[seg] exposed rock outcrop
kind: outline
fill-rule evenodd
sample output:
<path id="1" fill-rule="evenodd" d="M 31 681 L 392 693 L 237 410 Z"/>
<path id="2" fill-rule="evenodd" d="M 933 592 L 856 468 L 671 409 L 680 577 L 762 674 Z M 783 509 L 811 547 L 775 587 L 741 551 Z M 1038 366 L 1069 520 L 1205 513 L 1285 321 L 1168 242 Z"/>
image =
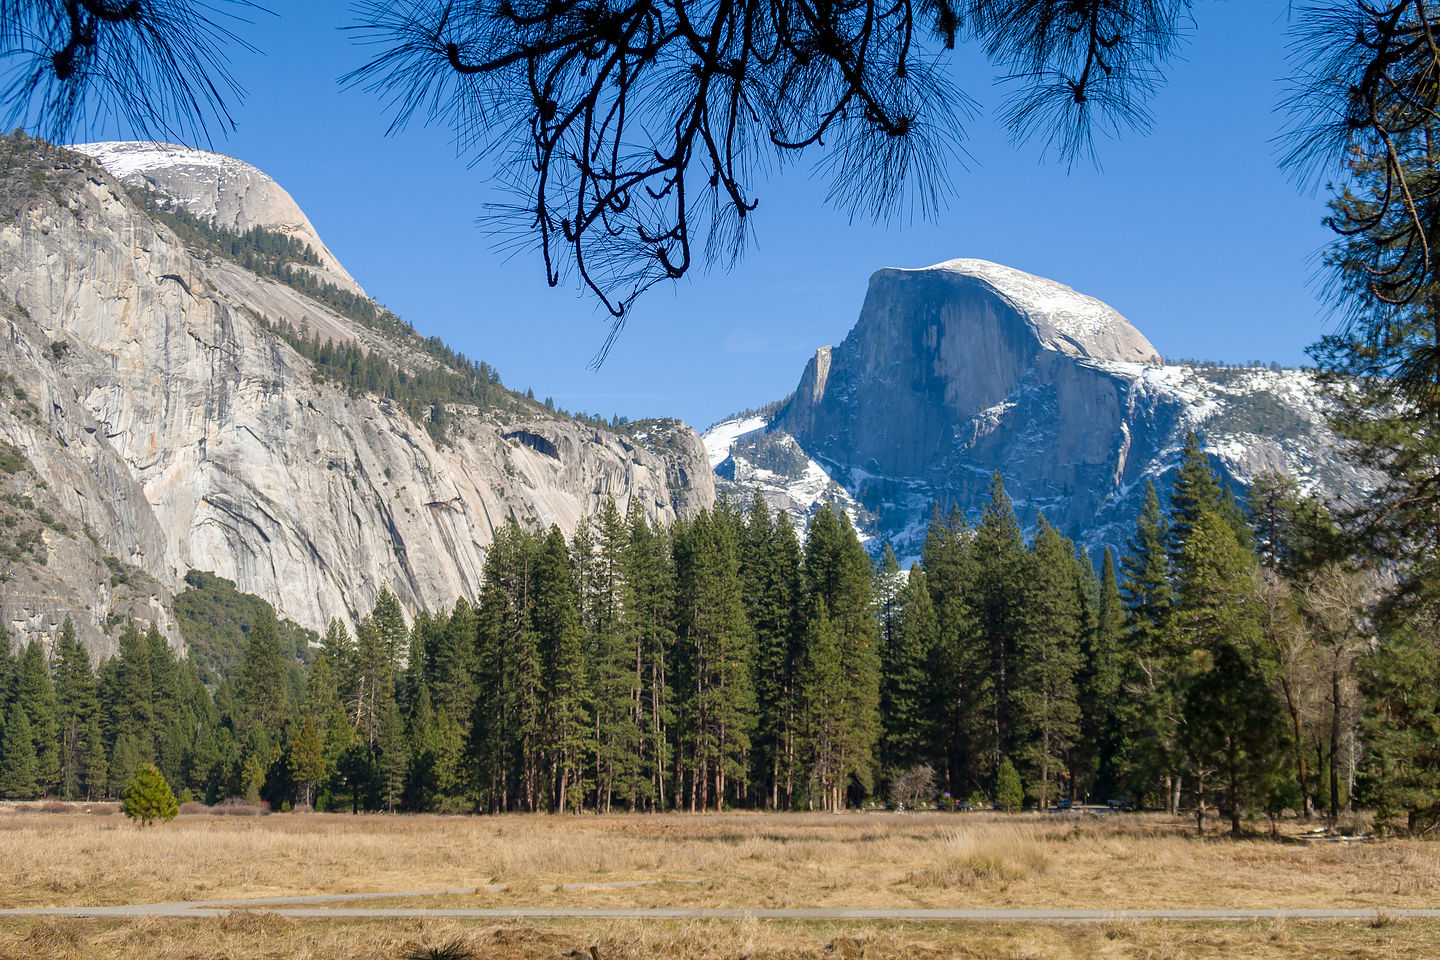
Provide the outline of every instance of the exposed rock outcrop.
<path id="1" fill-rule="evenodd" d="M 153 578 L 159 608 L 190 569 L 213 571 L 273 603 L 280 614 L 313 629 L 367 611 L 381 585 L 388 583 L 410 611 L 444 606 L 479 589 L 485 547 L 500 524 L 559 525 L 567 533 L 613 495 L 624 510 L 633 500 L 658 522 L 694 514 L 714 500 L 713 482 L 698 435 L 677 421 L 635 425 L 623 434 L 555 415 L 521 398 L 498 410 L 449 405 L 443 442 L 393 402 L 316 378 L 313 366 L 272 330 L 283 322 L 380 352 L 402 368 L 436 361 L 225 259 L 196 253 L 142 209 L 100 165 L 67 151 L 18 146 L 11 137 L 7 193 L 0 198 L 0 314 L 0 363 L 20 392 L 0 391 L 0 438 L 18 447 L 79 554 L 51 551 L 47 560 L 12 560 L 0 589 L 0 623 L 24 635 L 72 613 L 95 652 L 103 651 L 117 608 L 95 570 L 110 555 Z M 69 593 L 19 586 L 42 575 L 67 584 Z"/>
<path id="2" fill-rule="evenodd" d="M 1087 547 L 1121 546 L 1131 532 L 1147 481 L 1166 497 L 1185 434 L 1197 430 L 1226 480 L 1241 488 L 1261 469 L 1288 472 L 1324 495 L 1354 495 L 1364 478 L 1333 455 L 1334 438 L 1324 424 L 1315 387 L 1301 371 L 1163 366 L 1155 347 L 1117 311 L 1068 287 L 983 260 L 956 260 L 917 270 L 885 269 L 874 273 L 858 322 L 842 344 L 821 348 L 807 365 L 792 399 L 766 424 L 717 426 L 736 435 L 720 457 L 709 440 L 722 484 L 759 476 L 770 500 L 800 517 L 820 499 L 837 499 L 863 531 L 891 540 L 902 554 L 917 554 L 934 504 L 957 504 L 976 517 L 994 471 L 999 471 L 1023 521 L 1031 525 L 1039 514 Z M 801 454 L 789 470 L 762 454 L 788 442 Z"/>

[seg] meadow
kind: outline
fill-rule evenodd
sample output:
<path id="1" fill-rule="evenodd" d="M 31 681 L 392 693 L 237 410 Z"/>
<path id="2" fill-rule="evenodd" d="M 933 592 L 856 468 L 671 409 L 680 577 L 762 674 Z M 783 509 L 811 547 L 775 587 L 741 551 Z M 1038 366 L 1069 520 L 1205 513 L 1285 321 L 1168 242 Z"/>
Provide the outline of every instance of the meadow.
<path id="1" fill-rule="evenodd" d="M 830 907 L 1359 908 L 1376 911 L 1369 921 L 1160 922 L 1120 920 L 1065 925 L 1022 923 L 699 921 L 509 921 L 301 919 L 246 912 L 218 919 L 85 920 L 34 918 L 0 919 L 0 956 L 279 957 L 396 957 L 456 943 L 477 956 L 508 958 L 587 956 L 592 945 L 601 956 L 1031 957 L 1428 956 L 1440 940 L 1440 922 L 1389 917 L 1386 910 L 1435 906 L 1440 885 L 1440 845 L 1416 840 L 1341 843 L 1298 840 L 1300 824 L 1289 824 L 1282 840 L 1195 836 L 1192 823 L 1147 813 L 1103 817 L 978 814 L 764 814 L 461 817 L 310 814 L 255 816 L 183 815 L 169 824 L 142 829 L 113 813 L 0 811 L 0 907 L 103 905 L 315 894 L 382 893 L 445 889 L 474 892 L 377 900 L 365 906 L 459 907 L 562 906 Z"/>

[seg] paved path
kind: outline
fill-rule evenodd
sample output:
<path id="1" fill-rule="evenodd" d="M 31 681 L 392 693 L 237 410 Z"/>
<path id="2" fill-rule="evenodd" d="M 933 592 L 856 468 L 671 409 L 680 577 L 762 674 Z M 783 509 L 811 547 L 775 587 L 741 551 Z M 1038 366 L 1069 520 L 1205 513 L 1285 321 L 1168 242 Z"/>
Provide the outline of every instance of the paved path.
<path id="1" fill-rule="evenodd" d="M 755 919 L 788 920 L 1081 922 L 1111 920 L 1373 920 L 1382 911 L 1366 908 L 1184 909 L 975 908 L 969 909 L 875 908 L 793 908 L 789 909 L 656 907 L 652 908 L 505 907 L 495 908 L 439 908 L 319 907 L 315 904 L 475 894 L 476 888 L 427 890 L 78 907 L 44 907 L 0 909 L 0 917 L 49 916 L 83 918 L 217 917 L 239 910 L 256 910 L 287 917 L 379 919 L 408 918 L 513 919 L 689 919 L 712 920 Z M 1382 914 L 1392 917 L 1440 918 L 1440 909 L 1386 908 Z M 662 882 L 645 880 L 563 885 L 567 888 L 645 885 Z M 499 891 L 499 887 L 481 887 L 486 891 Z"/>

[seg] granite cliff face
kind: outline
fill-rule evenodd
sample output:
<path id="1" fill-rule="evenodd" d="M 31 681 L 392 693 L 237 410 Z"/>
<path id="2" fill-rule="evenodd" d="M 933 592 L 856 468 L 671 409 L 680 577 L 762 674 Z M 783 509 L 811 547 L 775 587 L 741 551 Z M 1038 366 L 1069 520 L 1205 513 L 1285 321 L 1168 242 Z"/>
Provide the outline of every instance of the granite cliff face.
<path id="1" fill-rule="evenodd" d="M 917 554 L 934 503 L 957 504 L 976 517 L 997 469 L 1027 526 L 1042 512 L 1050 522 L 1089 548 L 1121 546 L 1129 535 L 1148 481 L 1165 497 L 1187 432 L 1197 431 L 1226 480 L 1241 488 L 1262 469 L 1292 473 L 1311 488 L 1330 495 L 1353 495 L 1362 478 L 1331 456 L 1335 440 L 1323 423 L 1314 387 L 1301 371 L 1164 366 L 1151 343 L 1113 308 L 1063 285 L 983 260 L 956 260 L 917 270 L 883 269 L 873 276 L 858 322 L 842 344 L 820 349 L 808 364 L 792 397 L 770 419 L 717 425 L 706 439 L 724 489 L 760 483 L 768 499 L 800 518 L 818 502 L 831 498 L 846 508 L 862 532 L 891 540 L 902 554 Z M 788 461 L 764 453 L 792 444 Z"/>
<path id="2" fill-rule="evenodd" d="M 439 362 L 403 338 L 362 326 L 291 288 L 245 271 L 232 261 L 191 249 L 142 209 L 102 165 L 79 154 L 10 137 L 0 147 L 0 440 L 22 456 L 16 470 L 0 473 L 13 521 L 40 538 L 0 563 L 0 625 L 21 636 L 49 633 L 69 613 L 95 652 L 104 653 L 119 618 L 139 613 L 170 631 L 166 605 L 189 569 L 212 571 L 273 602 L 279 613 L 313 629 L 367 611 L 381 585 L 388 583 L 408 610 L 433 609 L 478 592 L 485 547 L 508 520 L 569 531 L 613 495 L 623 511 L 633 500 L 655 521 L 691 515 L 714 500 L 714 485 L 698 435 L 678 421 L 651 421 L 617 432 L 558 416 L 516 394 L 494 409 L 448 404 L 443 441 L 392 401 L 328 382 L 274 330 L 286 322 L 340 343 L 353 342 L 407 370 Z M 214 202 L 226 225 L 274 223 L 251 205 L 259 172 L 224 179 Z M 196 173 L 174 181 L 150 167 L 146 182 L 190 204 L 189 184 L 214 187 Z"/>

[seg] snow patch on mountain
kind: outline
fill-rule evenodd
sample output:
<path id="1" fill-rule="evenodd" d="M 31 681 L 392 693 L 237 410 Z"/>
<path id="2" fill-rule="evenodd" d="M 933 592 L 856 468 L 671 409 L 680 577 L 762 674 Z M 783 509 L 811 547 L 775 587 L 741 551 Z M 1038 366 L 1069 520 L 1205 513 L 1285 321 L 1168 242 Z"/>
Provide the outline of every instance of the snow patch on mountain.
<path id="1" fill-rule="evenodd" d="M 367 295 L 320 238 L 319 233 L 294 199 L 273 178 L 246 162 L 214 152 L 166 143 L 110 141 L 71 145 L 70 149 L 90 156 L 123 184 L 149 189 L 182 205 L 188 212 L 226 230 L 242 234 L 255 226 L 290 236 L 311 247 L 320 259 L 322 278 L 362 296 Z"/>
<path id="2" fill-rule="evenodd" d="M 715 424 L 702 434 L 702 438 L 712 470 L 716 468 L 730 455 L 730 448 L 736 440 L 743 436 L 764 428 L 767 424 L 764 418 L 757 416 L 745 418 L 734 418 Z"/>
<path id="3" fill-rule="evenodd" d="M 863 543 L 869 543 L 877 534 L 876 518 L 835 476 L 833 471 L 805 453 L 793 437 L 783 431 L 770 429 L 764 417 L 730 418 L 712 426 L 701 437 L 716 476 L 717 493 L 728 496 L 742 506 L 748 506 L 757 488 L 772 511 L 783 513 L 802 537 L 810 519 L 820 507 L 833 503 L 846 515 Z"/>
<path id="4" fill-rule="evenodd" d="M 1115 309 L 1102 301 L 1076 291 L 1067 285 L 986 260 L 960 258 L 913 270 L 901 270 L 897 272 L 944 271 L 981 280 L 1036 324 L 1045 347 L 1075 358 L 1094 358 L 1113 357 L 1118 343 L 1125 360 L 1145 362 L 1158 357 L 1158 351 Z"/>

